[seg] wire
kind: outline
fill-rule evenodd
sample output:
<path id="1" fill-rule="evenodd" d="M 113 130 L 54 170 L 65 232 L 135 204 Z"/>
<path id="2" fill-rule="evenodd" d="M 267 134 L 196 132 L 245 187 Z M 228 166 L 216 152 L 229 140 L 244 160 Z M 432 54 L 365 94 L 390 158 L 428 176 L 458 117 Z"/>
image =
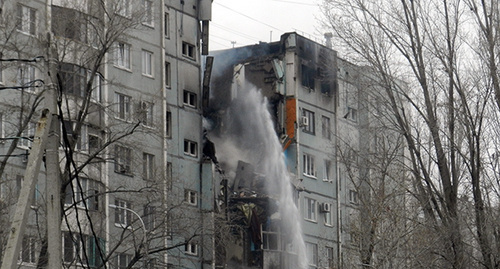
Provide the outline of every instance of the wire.
<path id="1" fill-rule="evenodd" d="M 44 81 L 40 79 L 36 79 L 36 80 L 31 81 L 21 86 L 4 86 L 0 87 L 0 90 L 13 89 L 19 89 L 36 88 L 43 87 Z"/>
<path id="2" fill-rule="evenodd" d="M 13 61 L 20 62 L 38 62 L 45 58 L 43 57 L 45 56 L 38 56 L 31 59 L 19 59 L 15 58 L 5 59 L 0 59 L 0 62 L 15 62 Z"/>
<path id="3" fill-rule="evenodd" d="M 256 37 L 252 36 L 239 32 L 238 31 L 222 25 L 216 23 L 212 23 L 212 26 L 214 26 L 217 28 L 219 28 L 232 33 L 243 37 L 249 39 L 256 41 L 260 41 L 260 39 Z"/>
<path id="4" fill-rule="evenodd" d="M 300 5 L 311 6 L 318 6 L 317 4 L 305 3 L 297 2 L 293 1 L 279 0 L 270 0 L 268 1 L 281 2 L 287 3 Z"/>
<path id="5" fill-rule="evenodd" d="M 216 2 L 214 3 L 218 5 L 219 5 L 234 12 L 247 18 L 262 24 L 279 31 L 282 32 L 286 32 L 271 25 L 264 22 L 260 21 L 245 14 L 235 10 L 231 8 Z"/>

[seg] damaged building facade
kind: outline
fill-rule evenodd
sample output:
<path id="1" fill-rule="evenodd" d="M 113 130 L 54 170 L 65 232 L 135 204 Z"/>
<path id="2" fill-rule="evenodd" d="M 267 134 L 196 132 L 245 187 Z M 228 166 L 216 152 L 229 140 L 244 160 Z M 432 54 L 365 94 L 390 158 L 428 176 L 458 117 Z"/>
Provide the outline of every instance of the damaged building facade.
<path id="1" fill-rule="evenodd" d="M 215 137 L 225 137 L 235 127 L 224 120 L 239 111 L 230 107 L 237 100 L 238 90 L 257 88 L 266 98 L 275 133 L 280 140 L 293 192 L 294 202 L 300 213 L 298 221 L 302 228 L 306 257 L 297 257 L 296 248 L 287 243 L 291 235 L 283 233 L 283 224 L 277 208 L 283 205 L 262 188 L 271 178 L 258 174 L 257 163 L 247 163 L 244 155 L 235 166 L 234 160 L 219 158 L 221 170 L 225 173 L 222 182 L 220 203 L 225 209 L 226 218 L 232 226 L 231 232 L 238 239 L 220 250 L 219 264 L 238 264 L 254 268 L 294 268 L 289 264 L 297 264 L 297 259 L 307 259 L 309 268 L 353 268 L 362 265 L 360 254 L 362 233 L 359 228 L 360 211 L 360 194 L 363 190 L 360 178 L 367 180 L 368 167 L 363 170 L 361 160 L 371 152 L 373 135 L 366 131 L 371 118 L 367 102 L 369 98 L 363 98 L 363 69 L 337 57 L 337 52 L 293 32 L 282 35 L 280 41 L 214 52 L 215 59 L 209 107 L 204 110 L 212 124 L 210 134 Z M 259 148 L 255 145 L 247 147 L 246 151 Z M 251 124 L 251 117 L 242 125 Z M 234 226 L 244 230 L 238 232 Z M 214 147 L 219 151 L 217 142 Z"/>

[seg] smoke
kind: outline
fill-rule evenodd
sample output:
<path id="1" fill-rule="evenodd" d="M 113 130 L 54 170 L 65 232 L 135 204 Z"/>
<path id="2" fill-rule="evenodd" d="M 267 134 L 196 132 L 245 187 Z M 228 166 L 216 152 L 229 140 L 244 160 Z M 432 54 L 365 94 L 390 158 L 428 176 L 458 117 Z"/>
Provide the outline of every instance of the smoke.
<path id="1" fill-rule="evenodd" d="M 281 144 L 277 136 L 269 109 L 269 104 L 256 87 L 247 83 L 234 92 L 238 95 L 232 97 L 230 105 L 222 116 L 219 124 L 220 130 L 211 133 L 211 138 L 216 146 L 217 158 L 223 165 L 226 172 L 230 179 L 234 178 L 237 165 L 239 160 L 252 164 L 256 172 L 265 176 L 265 194 L 279 202 L 279 210 L 282 226 L 282 233 L 286 236 L 298 255 L 299 263 L 299 268 L 306 268 L 307 264 L 305 252 L 305 246 L 302 236 L 299 213 L 294 201 L 292 186 L 286 166 Z"/>

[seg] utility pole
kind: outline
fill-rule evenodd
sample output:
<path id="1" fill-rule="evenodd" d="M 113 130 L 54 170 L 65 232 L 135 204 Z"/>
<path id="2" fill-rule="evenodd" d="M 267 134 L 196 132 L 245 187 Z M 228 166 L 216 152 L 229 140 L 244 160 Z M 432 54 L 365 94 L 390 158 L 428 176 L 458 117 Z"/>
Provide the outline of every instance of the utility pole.
<path id="1" fill-rule="evenodd" d="M 47 268 L 62 268 L 62 242 L 61 221 L 62 217 L 61 202 L 61 181 L 59 159 L 58 153 L 60 137 L 60 126 L 57 107 L 57 100 L 58 96 L 55 82 L 57 81 L 56 76 L 57 72 L 56 65 L 56 59 L 57 55 L 53 41 L 52 27 L 51 23 L 52 17 L 52 0 L 46 0 L 46 34 L 47 58 L 46 65 L 47 76 L 46 80 L 47 84 L 47 89 L 45 98 L 46 104 L 50 111 L 53 118 L 47 143 L 46 156 L 46 189 L 47 231 L 48 261 Z"/>
<path id="2" fill-rule="evenodd" d="M 40 169 L 40 167 L 45 148 L 50 127 L 52 124 L 52 112 L 45 108 L 37 125 L 34 138 L 28 159 L 27 166 L 19 196 L 10 230 L 7 245 L 4 254 L 1 269 L 14 269 L 18 267 L 17 263 L 22 242 L 27 219 L 29 214 L 33 198 L 36 184 Z"/>

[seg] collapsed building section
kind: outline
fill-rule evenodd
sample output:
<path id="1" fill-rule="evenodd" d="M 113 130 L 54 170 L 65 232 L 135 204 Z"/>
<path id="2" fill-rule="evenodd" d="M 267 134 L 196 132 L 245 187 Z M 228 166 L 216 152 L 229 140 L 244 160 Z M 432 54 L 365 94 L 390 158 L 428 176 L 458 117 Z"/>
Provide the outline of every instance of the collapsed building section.
<path id="1" fill-rule="evenodd" d="M 222 217 L 229 225 L 230 242 L 220 244 L 217 266 L 224 268 L 301 268 L 300 261 L 306 261 L 310 265 L 333 268 L 340 245 L 338 229 L 334 228 L 334 218 L 339 218 L 332 206 L 337 198 L 337 187 L 332 180 L 336 175 L 335 152 L 325 146 L 326 140 L 331 141 L 335 128 L 337 109 L 337 63 L 336 52 L 294 33 L 287 33 L 277 42 L 261 44 L 212 53 L 214 57 L 213 75 L 208 106 L 203 112 L 210 123 L 209 135 L 214 141 L 222 177 L 218 204 Z M 268 169 L 268 162 L 263 155 L 268 145 L 247 134 L 255 132 L 254 136 L 261 135 L 257 123 L 260 119 L 240 100 L 248 99 L 247 92 L 256 87 L 267 101 L 266 105 L 272 122 L 273 133 L 268 135 L 278 137 L 281 144 L 280 153 L 284 153 L 287 174 L 285 187 L 275 185 L 276 175 Z M 286 206 L 280 196 L 280 188 L 288 188 L 292 189 L 292 203 L 303 212 L 293 221 L 304 227 L 305 257 L 301 256 L 289 230 L 293 230 L 280 209 Z M 319 159 L 329 165 L 319 170 Z M 323 261 L 318 258 L 322 251 L 326 253 Z M 321 126 L 315 118 L 322 115 Z M 305 157 L 314 155 L 318 162 Z M 313 227 L 321 224 L 321 230 Z M 322 130 L 316 135 L 316 130 Z M 324 204 L 329 206 L 319 207 Z"/>

